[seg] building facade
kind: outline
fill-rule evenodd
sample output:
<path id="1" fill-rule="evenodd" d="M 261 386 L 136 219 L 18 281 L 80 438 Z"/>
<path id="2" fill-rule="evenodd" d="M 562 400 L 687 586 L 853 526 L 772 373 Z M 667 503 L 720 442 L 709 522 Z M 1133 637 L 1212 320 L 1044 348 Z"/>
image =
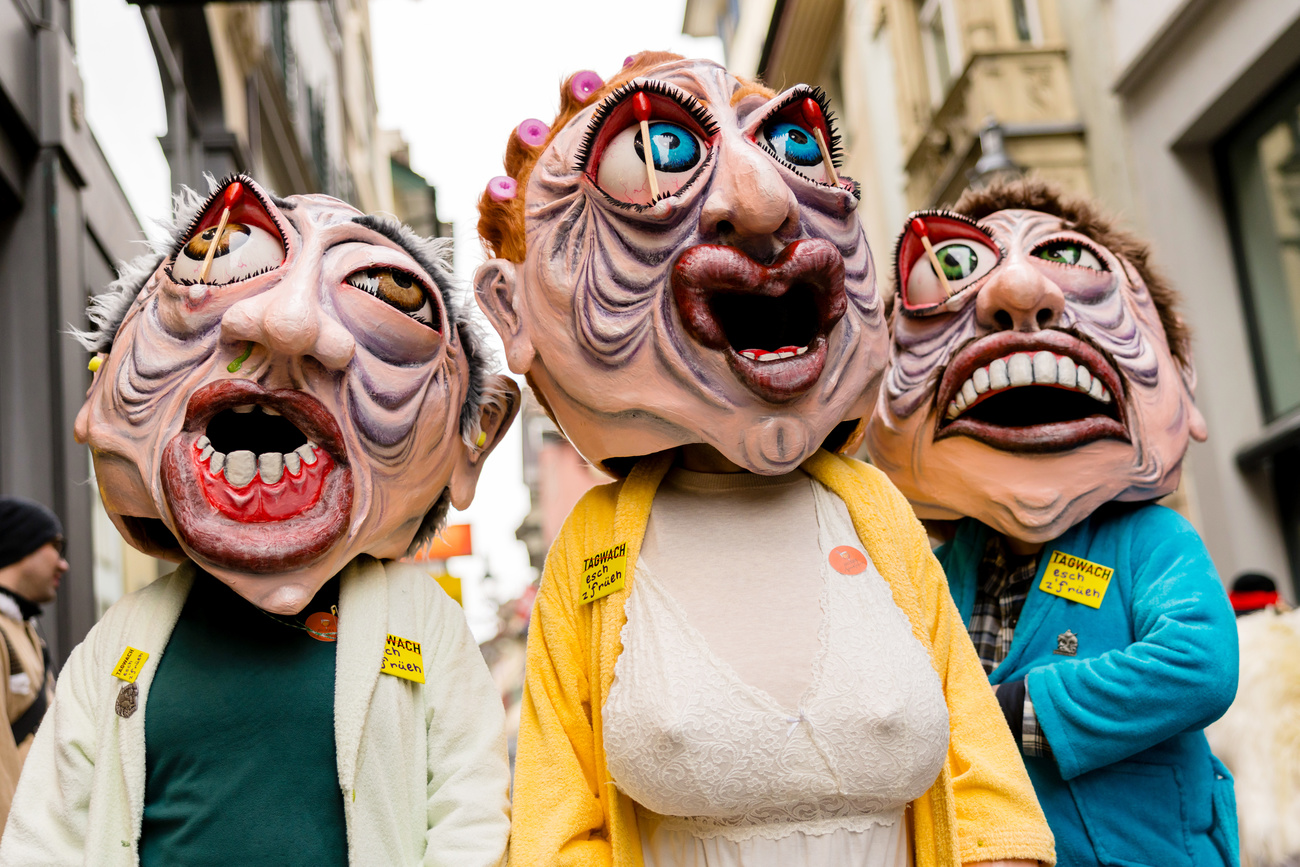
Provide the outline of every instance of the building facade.
<path id="1" fill-rule="evenodd" d="M 58 667 L 98 618 L 93 576 L 94 493 L 87 450 L 73 441 L 73 422 L 90 381 L 86 353 L 63 333 L 71 326 L 84 326 L 87 297 L 115 278 L 114 263 L 134 256 L 141 229 L 85 120 L 83 84 L 77 69 L 69 0 L 0 0 L 0 219 L 0 492 L 32 498 L 52 507 L 64 523 L 70 571 L 53 606 L 48 606 L 41 623 Z"/>
<path id="2" fill-rule="evenodd" d="M 1031 173 L 1096 198 L 1153 242 L 1156 260 L 1184 296 L 1184 314 L 1194 329 L 1201 407 L 1209 423 L 1210 441 L 1189 450 L 1184 485 L 1172 502 L 1193 520 L 1206 540 L 1225 582 L 1244 572 L 1268 573 L 1292 599 L 1300 572 L 1300 81 L 1300 2 L 1287 0 L 687 0 L 685 33 L 722 36 L 732 70 L 762 77 L 776 88 L 804 81 L 825 88 L 840 111 L 846 173 L 863 185 L 860 212 L 879 267 L 885 265 L 907 211 L 954 202 L 966 187 L 1001 173 Z"/>

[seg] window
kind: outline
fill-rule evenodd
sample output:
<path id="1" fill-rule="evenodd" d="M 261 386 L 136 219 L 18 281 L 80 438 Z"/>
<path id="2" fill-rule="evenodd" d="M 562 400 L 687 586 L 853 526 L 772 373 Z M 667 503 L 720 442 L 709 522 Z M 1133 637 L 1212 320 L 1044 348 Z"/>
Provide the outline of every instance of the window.
<path id="1" fill-rule="evenodd" d="M 962 59 L 957 29 L 955 11 L 952 0 L 924 0 L 918 15 L 921 32 L 922 46 L 930 88 L 932 104 L 938 105 L 943 102 L 956 75 L 961 71 Z"/>
<path id="2" fill-rule="evenodd" d="M 1269 422 L 1300 408 L 1300 74 L 1295 73 L 1220 142 L 1217 153 L 1225 195 L 1263 405 Z"/>
<path id="3" fill-rule="evenodd" d="M 1013 16 L 1017 38 L 1021 44 L 1039 45 L 1043 42 L 1041 20 L 1039 13 L 1038 0 L 1011 0 Z"/>

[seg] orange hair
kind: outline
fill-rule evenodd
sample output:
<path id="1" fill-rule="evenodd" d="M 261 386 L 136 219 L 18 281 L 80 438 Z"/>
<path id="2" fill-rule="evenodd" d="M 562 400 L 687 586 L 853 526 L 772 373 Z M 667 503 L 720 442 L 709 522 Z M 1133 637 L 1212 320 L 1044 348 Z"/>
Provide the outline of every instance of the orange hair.
<path id="1" fill-rule="evenodd" d="M 572 85 L 576 73 L 563 83 L 560 90 L 560 111 L 550 125 L 550 132 L 545 142 L 532 148 L 519 139 L 518 130 L 512 130 L 507 143 L 504 161 L 506 174 L 516 182 L 518 192 L 513 198 L 502 201 L 494 200 L 485 189 L 480 198 L 478 233 L 489 257 L 503 258 L 520 264 L 525 258 L 524 195 L 530 175 L 538 158 L 556 134 L 587 106 L 594 104 L 620 86 L 655 67 L 686 58 L 670 52 L 641 52 L 631 58 L 631 62 L 582 102 L 573 94 Z M 756 90 L 770 97 L 774 94 L 757 82 L 744 82 L 746 94 Z"/>

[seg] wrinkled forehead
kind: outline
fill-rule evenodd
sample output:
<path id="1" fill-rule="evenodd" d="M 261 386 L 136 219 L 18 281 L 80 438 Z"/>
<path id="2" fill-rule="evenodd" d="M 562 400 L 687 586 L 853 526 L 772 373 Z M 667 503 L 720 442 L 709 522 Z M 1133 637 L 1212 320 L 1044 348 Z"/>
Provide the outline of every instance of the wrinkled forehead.
<path id="1" fill-rule="evenodd" d="M 1006 209 L 990 214 L 976 222 L 991 232 L 993 236 L 1006 250 L 1021 249 L 1034 246 L 1049 236 L 1065 232 L 1074 232 L 1084 235 L 1071 222 L 1053 214 L 1027 209 Z"/>
<path id="2" fill-rule="evenodd" d="M 327 195 L 314 194 L 291 196 L 275 203 L 280 212 L 281 217 L 306 238 L 327 229 L 339 226 L 348 226 L 355 223 L 356 218 L 364 216 L 362 212 L 345 202 Z"/>

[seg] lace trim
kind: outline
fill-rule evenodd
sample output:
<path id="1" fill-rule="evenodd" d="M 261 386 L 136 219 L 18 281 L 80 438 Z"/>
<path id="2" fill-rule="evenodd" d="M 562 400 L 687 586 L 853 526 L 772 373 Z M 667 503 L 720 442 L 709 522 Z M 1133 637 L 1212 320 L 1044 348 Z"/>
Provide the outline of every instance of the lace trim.
<path id="1" fill-rule="evenodd" d="M 810 818 L 801 817 L 799 812 L 793 812 L 788 820 L 753 824 L 734 824 L 726 820 L 716 820 L 698 817 L 662 816 L 657 832 L 685 832 L 698 839 L 720 837 L 732 843 L 743 843 L 753 839 L 779 840 L 792 835 L 817 836 L 829 835 L 841 830 L 860 833 L 876 827 L 894 827 L 902 818 L 903 810 L 899 809 L 885 812 Z"/>

